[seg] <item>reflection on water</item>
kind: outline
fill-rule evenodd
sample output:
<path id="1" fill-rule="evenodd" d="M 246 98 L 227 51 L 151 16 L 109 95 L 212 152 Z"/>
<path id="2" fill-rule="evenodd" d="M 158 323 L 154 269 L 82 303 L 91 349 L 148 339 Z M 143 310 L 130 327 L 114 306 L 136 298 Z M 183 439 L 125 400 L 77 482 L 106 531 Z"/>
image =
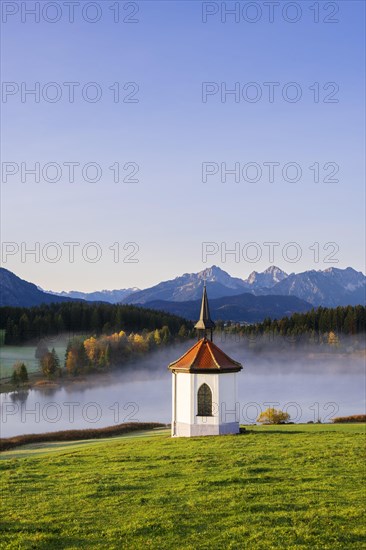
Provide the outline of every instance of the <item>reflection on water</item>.
<path id="1" fill-rule="evenodd" d="M 26 390 L 22 389 L 21 390 L 15 391 L 9 394 L 8 394 L 12 402 L 22 404 L 26 402 L 28 398 L 30 390 Z"/>
<path id="2" fill-rule="evenodd" d="M 113 372 L 102 376 L 93 376 L 63 387 L 45 387 L 41 389 L 15 392 L 1 395 L 1 438 L 26 433 L 37 433 L 73 429 L 101 427 L 124 422 L 143 421 L 171 422 L 171 374 L 166 368 L 169 363 L 184 353 L 190 344 L 186 343 L 154 353 L 131 366 L 128 371 Z M 361 354 L 349 356 L 338 354 L 310 353 L 294 353 L 289 350 L 268 352 L 259 354 L 249 350 L 241 342 L 216 342 L 227 353 L 244 364 L 244 369 L 238 376 L 240 422 L 245 423 L 254 422 L 260 411 L 270 405 L 287 408 L 294 421 L 329 421 L 333 416 L 363 413 L 365 404 L 364 381 L 364 359 Z"/>

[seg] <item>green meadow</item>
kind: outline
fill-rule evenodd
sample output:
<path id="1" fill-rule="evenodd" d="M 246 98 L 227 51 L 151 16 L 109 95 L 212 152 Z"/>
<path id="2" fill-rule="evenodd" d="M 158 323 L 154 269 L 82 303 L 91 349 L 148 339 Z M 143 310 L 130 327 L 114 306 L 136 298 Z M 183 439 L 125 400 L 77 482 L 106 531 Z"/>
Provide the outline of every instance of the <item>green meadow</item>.
<path id="1" fill-rule="evenodd" d="M 152 548 L 157 549 L 286 549 L 359 550 L 366 547 L 364 523 L 365 501 L 364 480 L 364 441 L 365 425 L 301 425 L 249 427 L 244 435 L 172 440 L 166 430 L 135 434 L 100 440 L 33 445 L 2 453 L 0 463 L 2 483 L 1 548 L 71 549 L 75 548 L 120 549 Z"/>
<path id="2" fill-rule="evenodd" d="M 0 379 L 10 377 L 13 371 L 13 365 L 18 362 L 24 362 L 29 373 L 36 373 L 40 371 L 39 360 L 35 358 L 36 346 L 34 343 L 33 345 L 14 346 L 8 345 L 4 346 L 0 346 Z M 66 348 L 66 343 L 62 342 L 56 342 L 54 346 L 61 363 L 63 364 Z"/>

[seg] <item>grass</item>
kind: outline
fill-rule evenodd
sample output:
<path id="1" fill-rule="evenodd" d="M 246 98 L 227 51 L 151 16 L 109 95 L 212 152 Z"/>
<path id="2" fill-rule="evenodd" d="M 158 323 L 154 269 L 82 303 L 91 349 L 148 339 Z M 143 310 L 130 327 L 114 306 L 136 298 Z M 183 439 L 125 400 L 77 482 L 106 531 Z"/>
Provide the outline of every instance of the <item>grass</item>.
<path id="1" fill-rule="evenodd" d="M 363 523 L 364 505 L 364 424 L 344 424 L 340 425 L 303 425 L 250 427 L 245 435 L 172 440 L 166 432 L 159 432 L 92 441 L 35 445 L 3 453 L 1 463 L 3 510 L 1 516 L 2 539 L 0 548 L 72 549 L 76 548 L 119 549 L 208 549 L 359 550 L 366 547 Z"/>
<path id="2" fill-rule="evenodd" d="M 0 451 L 6 451 L 26 445 L 31 445 L 41 443 L 58 442 L 68 442 L 101 438 L 111 437 L 137 431 L 166 427 L 166 424 L 154 423 L 144 423 L 132 422 L 100 428 L 66 430 L 55 432 L 49 432 L 37 434 L 28 434 L 0 439 Z"/>
<path id="3" fill-rule="evenodd" d="M 2 379 L 10 377 L 13 371 L 13 365 L 18 362 L 24 362 L 29 373 L 35 373 L 40 371 L 39 360 L 35 358 L 36 344 L 32 345 L 16 346 L 5 345 L 7 346 L 0 346 L 0 379 Z M 60 360 L 60 363 L 63 364 L 66 348 L 66 343 L 62 344 L 59 343 L 54 346 L 57 354 Z"/>
<path id="4" fill-rule="evenodd" d="M 0 380 L 9 378 L 13 371 L 13 365 L 18 362 L 25 362 L 29 374 L 34 374 L 40 372 L 39 360 L 35 356 L 38 341 L 36 341 L 22 345 L 4 345 L 4 339 L 5 331 L 0 331 Z M 86 337 L 89 334 L 79 333 L 75 334 L 63 333 L 56 336 L 45 337 L 44 342 L 50 351 L 54 348 L 59 358 L 61 366 L 63 365 L 68 341 L 74 336 Z"/>
<path id="5" fill-rule="evenodd" d="M 72 451 L 80 448 L 86 445 L 93 445 L 101 442 L 106 443 L 111 443 L 111 437 L 107 437 L 103 438 L 99 437 L 92 439 L 80 439 L 73 441 L 54 441 L 50 442 L 34 443 L 18 447 L 15 449 L 0 452 L 0 460 L 7 460 L 11 458 L 22 458 L 40 456 L 65 450 Z M 159 437 L 163 434 L 166 435 L 170 434 L 170 429 L 166 428 L 155 428 L 152 430 L 141 430 L 133 432 L 125 433 L 113 437 L 113 442 L 120 440 L 118 439 L 145 438 Z"/>

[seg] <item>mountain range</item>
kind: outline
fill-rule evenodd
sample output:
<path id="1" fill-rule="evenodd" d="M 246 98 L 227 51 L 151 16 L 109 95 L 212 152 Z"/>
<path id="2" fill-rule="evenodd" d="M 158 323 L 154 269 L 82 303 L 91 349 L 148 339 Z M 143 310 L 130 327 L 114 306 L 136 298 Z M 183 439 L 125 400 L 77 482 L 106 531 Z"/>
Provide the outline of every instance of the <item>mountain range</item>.
<path id="1" fill-rule="evenodd" d="M 194 319 L 197 315 L 197 302 L 201 299 L 204 280 L 207 288 L 214 319 L 252 321 L 267 316 L 271 317 L 285 315 L 298 311 L 305 311 L 311 307 L 365 304 L 366 276 L 352 268 L 341 269 L 332 267 L 324 270 L 311 270 L 296 274 L 288 274 L 274 265 L 262 272 L 253 271 L 246 279 L 230 276 L 227 272 L 216 266 L 212 266 L 197 273 L 186 273 L 174 279 L 162 282 L 141 291 L 137 287 L 115 290 L 105 290 L 89 293 L 74 291 L 57 293 L 49 291 L 47 292 L 33 284 L 23 280 L 4 268 L 0 268 L 0 305 L 22 306 L 27 307 L 47 303 L 80 300 L 141 305 L 147 307 L 163 310 Z"/>
<path id="2" fill-rule="evenodd" d="M 312 270 L 297 274 L 293 273 L 289 275 L 274 265 L 260 273 L 253 271 L 246 280 L 233 277 L 215 265 L 196 274 L 185 274 L 172 280 L 162 282 L 148 289 L 137 291 L 123 299 L 123 303 L 138 304 L 148 304 L 157 300 L 180 302 L 199 299 L 202 294 L 203 281 L 206 280 L 208 292 L 210 299 L 239 295 L 245 292 L 257 295 L 267 295 L 294 296 L 309 303 L 315 307 L 321 306 L 334 307 L 341 305 L 365 304 L 366 276 L 352 268 L 340 269 L 331 267 L 323 271 Z"/>
<path id="3" fill-rule="evenodd" d="M 349 267 L 345 269 L 340 269 L 331 267 L 323 271 L 317 271 L 313 270 L 298 274 L 291 274 L 270 288 L 261 288 L 256 291 L 257 294 L 272 294 L 290 296 L 296 296 L 310 303 L 315 307 L 321 306 L 332 307 L 336 307 L 339 305 L 350 305 L 365 304 L 366 277 L 361 273 Z"/>
<path id="4" fill-rule="evenodd" d="M 134 293 L 140 290 L 136 287 L 124 289 L 112 290 L 105 290 L 97 291 L 89 293 L 76 291 L 63 291 L 58 293 L 50 291 L 44 291 L 39 286 L 38 288 L 43 291 L 54 295 L 63 297 L 67 299 L 71 299 L 82 300 L 93 302 L 108 302 L 114 304 L 120 303 L 126 298 L 130 296 Z"/>

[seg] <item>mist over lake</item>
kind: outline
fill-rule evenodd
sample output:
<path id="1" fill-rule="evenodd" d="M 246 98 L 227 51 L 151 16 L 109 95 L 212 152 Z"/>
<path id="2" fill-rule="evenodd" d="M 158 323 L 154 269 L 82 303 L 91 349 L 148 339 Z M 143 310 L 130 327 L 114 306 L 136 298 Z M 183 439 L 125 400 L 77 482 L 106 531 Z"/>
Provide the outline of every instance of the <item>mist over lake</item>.
<path id="1" fill-rule="evenodd" d="M 103 427 L 124 422 L 151 421 L 169 423 L 171 419 L 171 374 L 167 369 L 168 364 L 183 354 L 190 347 L 190 341 L 156 351 L 130 365 L 128 369 L 114 370 L 104 375 L 94 375 L 54 388 L 40 388 L 1 395 L 1 437 L 9 437 L 22 434 L 50 432 L 62 430 Z M 240 422 L 245 424 L 254 423 L 260 411 L 270 406 L 286 408 L 295 422 L 321 421 L 330 422 L 332 417 L 363 413 L 365 408 L 364 374 L 364 353 L 321 353 L 319 346 L 301 351 L 295 350 L 289 345 L 281 351 L 275 346 L 261 353 L 250 349 L 246 340 L 236 341 L 232 339 L 223 340 L 216 338 L 216 343 L 229 355 L 243 364 L 244 370 L 238 374 L 238 390 Z"/>

